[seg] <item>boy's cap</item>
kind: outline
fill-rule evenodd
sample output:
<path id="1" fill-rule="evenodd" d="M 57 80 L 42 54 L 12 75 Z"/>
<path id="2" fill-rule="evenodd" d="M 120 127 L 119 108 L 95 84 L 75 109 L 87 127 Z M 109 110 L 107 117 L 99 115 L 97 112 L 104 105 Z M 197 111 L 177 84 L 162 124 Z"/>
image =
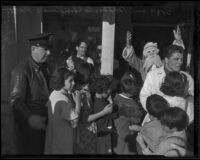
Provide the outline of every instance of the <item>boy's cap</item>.
<path id="1" fill-rule="evenodd" d="M 42 33 L 34 35 L 30 38 L 29 37 L 30 44 L 36 46 L 40 46 L 48 48 L 52 47 L 51 46 L 49 42 L 50 38 L 55 34 L 49 33 Z"/>

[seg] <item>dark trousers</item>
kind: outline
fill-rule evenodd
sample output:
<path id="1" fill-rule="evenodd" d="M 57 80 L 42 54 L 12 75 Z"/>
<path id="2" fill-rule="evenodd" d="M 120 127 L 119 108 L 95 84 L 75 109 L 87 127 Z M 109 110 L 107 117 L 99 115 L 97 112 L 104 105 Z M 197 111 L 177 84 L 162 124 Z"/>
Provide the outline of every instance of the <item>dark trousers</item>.
<path id="1" fill-rule="evenodd" d="M 97 154 L 112 154 L 112 149 L 111 138 L 111 134 L 107 134 L 107 135 L 100 137 L 97 138 Z"/>
<path id="2" fill-rule="evenodd" d="M 45 131 L 43 130 L 39 130 L 33 129 L 26 123 L 21 123 L 15 122 L 15 128 L 16 138 L 16 142 L 17 150 L 18 150 L 17 154 L 22 155 L 41 155 L 44 153 L 45 135 Z"/>

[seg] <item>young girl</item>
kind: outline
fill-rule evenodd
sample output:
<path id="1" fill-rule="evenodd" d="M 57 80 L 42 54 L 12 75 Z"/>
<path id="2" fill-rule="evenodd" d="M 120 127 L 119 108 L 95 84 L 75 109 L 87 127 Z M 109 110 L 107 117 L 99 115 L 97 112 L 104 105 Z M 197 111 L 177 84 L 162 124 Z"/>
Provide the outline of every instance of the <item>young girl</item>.
<path id="1" fill-rule="evenodd" d="M 138 88 L 136 80 L 136 78 L 131 72 L 127 72 L 122 76 L 121 81 L 121 89 L 122 93 L 116 95 L 114 99 L 114 104 L 118 106 L 118 112 L 119 116 L 118 118 L 114 120 L 114 122 L 117 132 L 117 142 L 115 147 L 114 148 L 114 152 L 117 154 L 135 154 L 136 152 L 135 153 L 136 150 L 131 150 L 131 148 L 130 147 L 134 137 L 132 135 L 132 139 L 128 140 L 128 138 L 126 141 L 126 138 L 130 137 L 131 133 L 133 134 L 129 129 L 129 125 L 138 124 L 141 122 L 144 114 L 142 107 L 137 102 L 135 99 L 137 97 L 138 93 Z M 133 149 L 135 149 L 135 147 L 133 143 L 132 145 Z"/>
<path id="2" fill-rule="evenodd" d="M 97 77 L 94 83 L 92 83 L 91 87 L 94 91 L 95 92 L 94 105 L 94 113 L 105 112 L 104 109 L 105 108 L 106 108 L 110 111 L 108 112 L 111 113 L 113 109 L 112 106 L 112 102 L 110 98 L 109 99 L 111 92 L 110 86 L 111 88 L 111 81 L 109 77 L 107 76 L 102 76 L 104 75 Z M 98 135 L 97 144 L 97 154 L 112 154 L 112 150 L 111 135 L 113 128 L 113 119 L 115 115 L 116 114 L 103 114 L 105 115 L 100 118 L 96 119 L 95 121 L 97 125 L 97 137 Z"/>
<path id="3" fill-rule="evenodd" d="M 90 82 L 91 70 L 89 64 L 87 63 L 80 63 L 78 68 L 77 66 L 77 72 L 75 80 L 77 89 L 80 90 L 81 96 L 81 109 L 79 122 L 78 127 L 79 135 L 77 138 L 77 154 L 97 154 L 97 128 L 95 120 L 104 116 L 107 114 L 109 114 L 112 108 L 108 106 L 105 106 L 102 111 L 95 113 L 94 114 L 94 109 L 92 97 L 90 91 L 90 86 L 89 88 Z"/>
<path id="4" fill-rule="evenodd" d="M 163 97 L 167 100 L 170 105 L 170 107 L 174 107 L 175 106 L 179 107 L 184 110 L 188 114 L 189 118 L 189 123 L 191 123 L 194 119 L 194 106 L 193 97 L 188 95 L 187 91 L 188 89 L 187 77 L 183 74 L 179 72 L 175 72 L 175 71 L 173 72 L 169 72 L 166 76 L 160 88 L 160 91 L 164 93 L 164 95 Z"/>
<path id="5" fill-rule="evenodd" d="M 51 79 L 51 84 L 53 89 L 54 89 L 49 98 L 49 100 L 47 104 L 48 108 L 48 125 L 46 133 L 45 154 L 73 154 L 74 144 L 76 133 L 76 126 L 77 126 L 80 109 L 80 95 L 79 91 L 75 91 L 74 93 L 71 92 L 75 83 L 74 82 L 74 74 L 71 72 L 66 69 L 68 68 L 58 68 L 54 73 Z"/>
<path id="6" fill-rule="evenodd" d="M 172 145 L 173 144 L 180 146 L 184 148 L 186 147 L 186 132 L 185 130 L 188 124 L 188 117 L 185 111 L 179 108 L 180 107 L 176 107 L 170 108 L 169 106 L 169 108 L 162 112 L 160 120 L 162 126 L 165 133 L 165 138 L 161 141 L 157 150 L 153 153 L 147 148 L 145 148 L 143 153 L 146 155 L 161 155 L 168 156 L 179 157 L 180 156 L 178 151 L 173 148 Z"/>

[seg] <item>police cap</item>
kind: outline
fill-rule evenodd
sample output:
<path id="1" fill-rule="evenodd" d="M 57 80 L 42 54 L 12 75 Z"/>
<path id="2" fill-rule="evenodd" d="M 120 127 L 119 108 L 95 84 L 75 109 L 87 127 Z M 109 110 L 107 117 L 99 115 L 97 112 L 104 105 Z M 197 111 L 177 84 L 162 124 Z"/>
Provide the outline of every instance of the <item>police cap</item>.
<path id="1" fill-rule="evenodd" d="M 49 33 L 41 33 L 39 34 L 33 35 L 30 39 L 29 37 L 30 44 L 35 46 L 39 46 L 47 48 L 50 48 L 51 47 L 50 42 L 49 44 L 50 38 L 55 34 Z"/>

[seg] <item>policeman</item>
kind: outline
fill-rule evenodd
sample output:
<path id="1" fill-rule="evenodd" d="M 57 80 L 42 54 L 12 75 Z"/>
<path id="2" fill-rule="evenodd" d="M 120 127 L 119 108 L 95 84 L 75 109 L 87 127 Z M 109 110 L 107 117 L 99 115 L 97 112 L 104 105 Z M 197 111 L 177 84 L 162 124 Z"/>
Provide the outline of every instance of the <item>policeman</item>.
<path id="1" fill-rule="evenodd" d="M 44 33 L 42 34 L 38 34 L 29 39 L 31 48 L 31 56 L 24 62 L 15 67 L 11 74 L 11 86 L 10 101 L 15 121 L 15 133 L 17 137 L 17 144 L 18 154 L 23 155 L 23 154 L 30 155 L 38 155 L 43 153 L 44 147 L 45 135 L 45 131 L 47 120 L 47 108 L 45 105 L 48 99 L 49 95 L 49 83 L 50 73 L 48 69 L 45 64 L 50 53 L 50 45 L 49 41 L 53 34 L 49 33 Z"/>

